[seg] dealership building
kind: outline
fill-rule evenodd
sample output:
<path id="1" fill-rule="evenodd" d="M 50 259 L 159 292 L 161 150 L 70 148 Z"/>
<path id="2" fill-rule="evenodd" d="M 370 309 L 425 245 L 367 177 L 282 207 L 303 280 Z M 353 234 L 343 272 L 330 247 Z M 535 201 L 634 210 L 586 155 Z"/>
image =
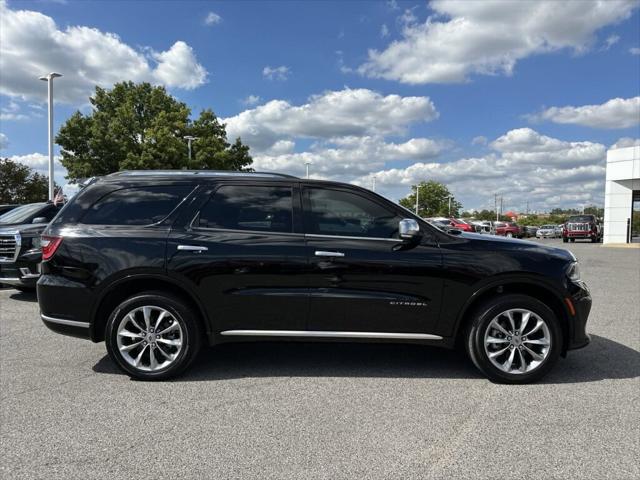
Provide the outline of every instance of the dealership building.
<path id="1" fill-rule="evenodd" d="M 607 152 L 605 197 L 604 216 L 604 243 L 621 243 L 640 242 L 640 146 L 612 149 Z"/>

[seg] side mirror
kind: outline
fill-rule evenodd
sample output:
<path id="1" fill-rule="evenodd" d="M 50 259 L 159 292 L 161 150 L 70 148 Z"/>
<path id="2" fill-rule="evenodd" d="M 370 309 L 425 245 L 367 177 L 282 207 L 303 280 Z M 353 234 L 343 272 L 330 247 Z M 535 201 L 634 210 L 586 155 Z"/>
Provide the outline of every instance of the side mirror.
<path id="1" fill-rule="evenodd" d="M 48 219 L 45 217 L 36 217 L 32 220 L 32 224 L 37 224 L 48 223 Z"/>
<path id="2" fill-rule="evenodd" d="M 418 238 L 420 235 L 420 229 L 419 225 L 417 221 L 413 219 L 404 219 L 399 222 L 399 237 L 406 240 Z"/>

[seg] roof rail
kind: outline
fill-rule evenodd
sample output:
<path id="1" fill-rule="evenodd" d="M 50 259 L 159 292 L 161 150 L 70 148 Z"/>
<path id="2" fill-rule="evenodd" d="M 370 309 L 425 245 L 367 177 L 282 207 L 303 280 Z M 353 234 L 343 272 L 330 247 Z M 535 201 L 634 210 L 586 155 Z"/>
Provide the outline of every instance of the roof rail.
<path id="1" fill-rule="evenodd" d="M 109 176 L 138 176 L 166 175 L 185 176 L 192 175 L 215 176 L 238 176 L 251 175 L 286 178 L 297 178 L 297 177 L 287 174 L 272 172 L 241 171 L 219 170 L 124 170 L 110 174 Z"/>

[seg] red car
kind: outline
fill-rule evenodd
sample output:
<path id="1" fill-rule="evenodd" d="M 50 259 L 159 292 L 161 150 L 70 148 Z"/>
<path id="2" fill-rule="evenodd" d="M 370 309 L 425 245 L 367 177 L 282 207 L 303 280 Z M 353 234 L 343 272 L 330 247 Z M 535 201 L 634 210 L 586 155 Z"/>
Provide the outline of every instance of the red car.
<path id="1" fill-rule="evenodd" d="M 516 223 L 506 222 L 495 222 L 495 234 L 501 236 L 509 237 L 522 238 L 523 234 L 522 230 Z"/>
<path id="2" fill-rule="evenodd" d="M 563 242 L 566 243 L 570 241 L 574 243 L 576 239 L 587 239 L 594 243 L 601 241 L 603 234 L 601 226 L 596 216 L 594 215 L 577 215 L 569 217 L 563 227 L 562 234 Z"/>
<path id="3" fill-rule="evenodd" d="M 452 227 L 462 231 L 469 232 L 475 232 L 475 230 L 474 226 L 461 219 L 459 219 L 451 218 L 450 220 L 451 224 L 450 224 Z"/>

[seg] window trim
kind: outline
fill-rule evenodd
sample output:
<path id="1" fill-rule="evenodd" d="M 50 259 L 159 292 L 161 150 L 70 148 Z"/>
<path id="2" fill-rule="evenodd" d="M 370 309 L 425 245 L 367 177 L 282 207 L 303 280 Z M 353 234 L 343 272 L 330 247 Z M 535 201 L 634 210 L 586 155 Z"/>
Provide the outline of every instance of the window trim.
<path id="1" fill-rule="evenodd" d="M 296 199 L 299 195 L 295 185 L 291 183 L 274 182 L 264 183 L 250 183 L 224 182 L 216 185 L 205 193 L 203 202 L 197 208 L 192 218 L 187 225 L 187 230 L 202 231 L 211 231 L 235 233 L 239 233 L 287 235 L 292 235 L 303 236 L 305 232 L 296 232 L 296 220 L 298 216 L 296 206 Z M 235 229 L 215 227 L 203 227 L 196 224 L 196 219 L 198 219 L 201 211 L 213 198 L 220 188 L 226 187 L 224 186 L 251 187 L 289 188 L 291 192 L 291 231 L 287 232 L 266 230 L 255 230 Z"/>

